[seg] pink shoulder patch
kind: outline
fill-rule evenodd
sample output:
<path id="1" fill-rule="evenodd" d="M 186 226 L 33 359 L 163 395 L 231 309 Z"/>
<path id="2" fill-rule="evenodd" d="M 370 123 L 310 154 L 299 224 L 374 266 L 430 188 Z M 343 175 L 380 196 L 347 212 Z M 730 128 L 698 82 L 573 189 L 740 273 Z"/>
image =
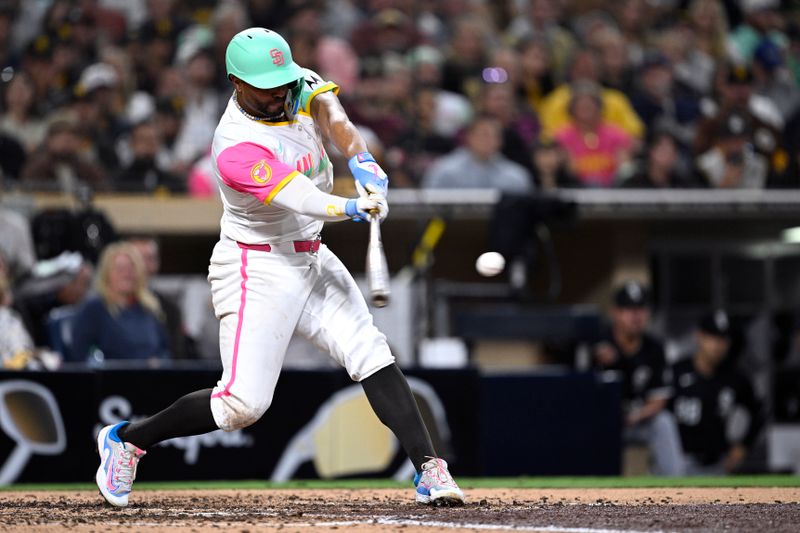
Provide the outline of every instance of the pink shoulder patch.
<path id="1" fill-rule="evenodd" d="M 298 174 L 295 169 L 278 160 L 270 150 L 258 144 L 246 142 L 234 145 L 222 151 L 217 157 L 217 164 L 223 183 L 237 191 L 254 196 L 263 203 L 268 204 L 281 189 Z"/>

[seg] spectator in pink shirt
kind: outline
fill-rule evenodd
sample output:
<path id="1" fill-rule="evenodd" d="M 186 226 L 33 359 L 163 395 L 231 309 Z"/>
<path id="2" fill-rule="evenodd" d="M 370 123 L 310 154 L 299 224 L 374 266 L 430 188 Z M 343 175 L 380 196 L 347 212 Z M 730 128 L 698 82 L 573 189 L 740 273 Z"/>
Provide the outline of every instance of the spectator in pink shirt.
<path id="1" fill-rule="evenodd" d="M 554 132 L 554 138 L 565 150 L 571 172 L 584 187 L 611 187 L 621 178 L 631 159 L 634 141 L 630 134 L 602 119 L 602 100 L 599 86 L 593 82 L 580 81 L 572 86 L 572 95 L 569 106 L 570 122 Z"/>

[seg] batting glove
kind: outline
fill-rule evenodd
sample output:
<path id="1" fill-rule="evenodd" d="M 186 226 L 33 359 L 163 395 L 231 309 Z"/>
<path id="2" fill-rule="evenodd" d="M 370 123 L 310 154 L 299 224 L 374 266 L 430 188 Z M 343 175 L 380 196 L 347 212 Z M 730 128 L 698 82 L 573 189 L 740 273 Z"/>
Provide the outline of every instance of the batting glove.
<path id="1" fill-rule="evenodd" d="M 388 187 L 388 179 L 387 175 L 376 162 L 373 156 L 368 152 L 361 152 L 352 157 L 348 162 L 350 170 L 354 177 L 356 188 L 361 196 L 366 196 L 369 194 L 378 194 L 386 196 Z"/>
<path id="2" fill-rule="evenodd" d="M 388 203 L 384 196 L 376 194 L 369 194 L 368 196 L 351 199 L 346 202 L 345 211 L 346 215 L 356 222 L 366 221 L 371 213 L 377 213 L 380 223 L 387 218 L 389 210 Z"/>

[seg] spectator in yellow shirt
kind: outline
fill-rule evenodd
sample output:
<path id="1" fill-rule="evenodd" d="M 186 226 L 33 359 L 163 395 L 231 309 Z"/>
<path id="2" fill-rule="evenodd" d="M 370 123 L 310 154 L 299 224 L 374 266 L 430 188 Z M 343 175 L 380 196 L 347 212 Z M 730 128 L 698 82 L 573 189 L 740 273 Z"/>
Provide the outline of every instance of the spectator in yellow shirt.
<path id="1" fill-rule="evenodd" d="M 603 113 L 603 120 L 622 129 L 636 139 L 641 139 L 645 133 L 645 128 L 632 106 L 628 98 L 621 92 L 613 89 L 603 88 L 601 94 Z M 570 83 L 563 83 L 544 98 L 539 109 L 539 114 L 542 127 L 542 134 L 544 138 L 552 137 L 555 131 L 570 123 L 569 105 L 572 98 Z M 588 81 L 598 83 L 600 79 L 599 66 L 599 59 L 594 51 L 587 49 L 582 49 L 577 52 L 571 64 L 567 78 L 570 82 L 581 81 Z"/>

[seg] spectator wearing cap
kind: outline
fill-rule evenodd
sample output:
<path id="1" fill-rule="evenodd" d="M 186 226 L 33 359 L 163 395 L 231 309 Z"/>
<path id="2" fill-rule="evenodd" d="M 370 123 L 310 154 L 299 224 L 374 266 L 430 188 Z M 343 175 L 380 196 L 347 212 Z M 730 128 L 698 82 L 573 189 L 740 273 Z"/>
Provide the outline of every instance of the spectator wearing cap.
<path id="1" fill-rule="evenodd" d="M 604 119 L 603 114 L 603 101 L 599 86 L 593 82 L 583 81 L 572 84 L 569 108 L 570 122 L 555 130 L 553 137 L 566 153 L 570 171 L 585 187 L 604 188 L 612 187 L 630 162 L 634 148 L 634 140 L 627 132 Z"/>
<path id="2" fill-rule="evenodd" d="M 120 167 L 116 148 L 117 142 L 128 130 L 129 126 L 124 116 L 124 98 L 121 93 L 119 77 L 115 68 L 107 63 L 97 62 L 84 69 L 74 90 L 75 97 L 70 110 L 72 119 L 81 133 L 89 142 L 94 160 L 110 172 Z"/>
<path id="3" fill-rule="evenodd" d="M 762 424 L 761 408 L 748 379 L 731 364 L 729 353 L 733 334 L 731 320 L 725 312 L 718 310 L 703 317 L 699 323 L 696 333 L 697 348 L 693 355 L 676 363 L 671 369 L 672 383 L 674 394 L 670 406 L 678 423 L 685 460 L 685 473 L 689 475 L 716 475 L 734 473 L 739 469 L 756 440 Z"/>
<path id="4" fill-rule="evenodd" d="M 714 145 L 696 158 L 697 167 L 706 180 L 709 186 L 715 188 L 764 188 L 770 166 L 765 156 L 755 151 L 753 144 L 756 135 L 751 117 L 744 113 L 731 112 L 719 121 L 713 139 Z"/>
<path id="5" fill-rule="evenodd" d="M 40 35 L 31 41 L 23 52 L 21 70 L 29 74 L 33 85 L 33 114 L 42 117 L 54 110 L 63 103 L 63 97 L 54 85 L 57 74 L 53 59 L 53 41 L 48 35 Z"/>
<path id="6" fill-rule="evenodd" d="M 624 440 L 625 444 L 648 444 L 651 456 L 653 473 L 659 475 L 680 475 L 682 471 L 681 453 L 678 432 L 672 415 L 666 408 L 672 393 L 668 382 L 667 367 L 662 342 L 647 332 L 650 319 L 648 290 L 640 283 L 630 280 L 615 290 L 610 311 L 610 324 L 603 334 L 590 348 L 592 368 L 598 372 L 614 372 L 622 382 L 623 412 L 625 425 Z"/>
<path id="7" fill-rule="evenodd" d="M 698 125 L 692 148 L 695 157 L 710 151 L 718 144 L 720 134 L 729 135 L 726 131 L 741 129 L 734 127 L 738 119 L 732 124 L 724 124 L 732 116 L 741 117 L 748 128 L 751 136 L 748 145 L 757 154 L 763 157 L 767 163 L 770 181 L 775 177 L 783 174 L 786 170 L 788 159 L 784 144 L 782 133 L 784 119 L 780 114 L 773 102 L 763 96 L 754 94 L 754 77 L 752 69 L 744 65 L 728 64 L 720 66 L 718 74 L 718 101 L 713 102 L 706 100 L 701 103 L 705 116 Z"/>
<path id="8" fill-rule="evenodd" d="M 658 131 L 668 131 L 687 146 L 693 141 L 696 124 L 701 117 L 700 107 L 698 99 L 683 91 L 676 85 L 672 65 L 667 57 L 659 51 L 650 51 L 645 56 L 639 72 L 637 88 L 631 97 L 631 102 L 638 115 L 644 123 L 649 136 Z"/>

